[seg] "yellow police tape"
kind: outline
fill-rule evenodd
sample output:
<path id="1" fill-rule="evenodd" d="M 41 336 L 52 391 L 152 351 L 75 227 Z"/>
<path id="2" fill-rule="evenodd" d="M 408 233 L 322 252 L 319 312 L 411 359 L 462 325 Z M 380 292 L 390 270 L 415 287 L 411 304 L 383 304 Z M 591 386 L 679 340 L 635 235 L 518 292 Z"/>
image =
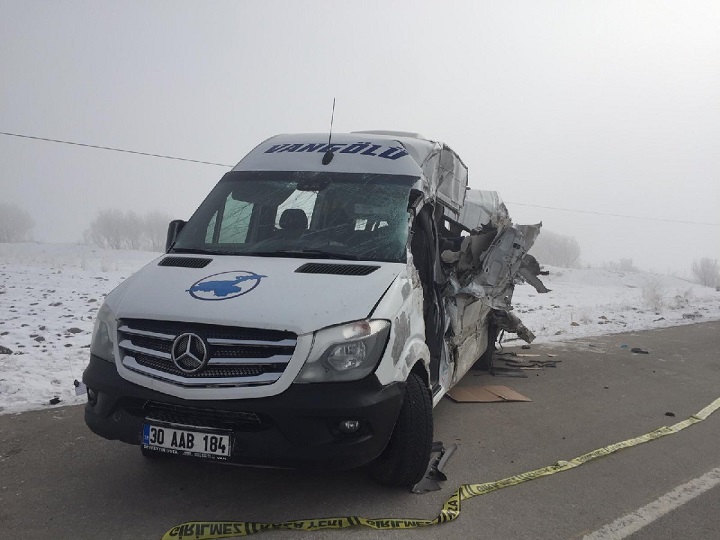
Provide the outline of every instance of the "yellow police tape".
<path id="1" fill-rule="evenodd" d="M 720 408 L 720 398 L 687 419 L 671 426 L 665 426 L 646 434 L 601 448 L 567 461 L 558 461 L 556 464 L 506 478 L 498 481 L 480 484 L 462 484 L 445 503 L 436 519 L 371 519 L 353 516 L 345 517 L 295 520 L 277 523 L 230 521 L 195 521 L 183 523 L 166 532 L 161 540 L 211 540 L 247 536 L 261 532 L 273 530 L 300 530 L 311 531 L 323 529 L 339 529 L 363 526 L 378 530 L 407 529 L 437 525 L 457 519 L 461 510 L 461 502 L 480 495 L 574 468 L 601 457 L 678 432 L 705 419 Z"/>

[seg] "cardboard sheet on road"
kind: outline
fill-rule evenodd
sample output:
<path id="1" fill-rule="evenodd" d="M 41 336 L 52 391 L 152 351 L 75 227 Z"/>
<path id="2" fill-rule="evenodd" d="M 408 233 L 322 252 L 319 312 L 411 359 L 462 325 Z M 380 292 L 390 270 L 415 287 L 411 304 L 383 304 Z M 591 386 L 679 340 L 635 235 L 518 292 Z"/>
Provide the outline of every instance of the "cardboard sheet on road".
<path id="1" fill-rule="evenodd" d="M 469 386 L 455 387 L 448 392 L 447 396 L 455 402 L 470 403 L 514 402 L 531 402 L 532 400 L 513 390 L 506 386 L 494 385 L 489 386 Z"/>

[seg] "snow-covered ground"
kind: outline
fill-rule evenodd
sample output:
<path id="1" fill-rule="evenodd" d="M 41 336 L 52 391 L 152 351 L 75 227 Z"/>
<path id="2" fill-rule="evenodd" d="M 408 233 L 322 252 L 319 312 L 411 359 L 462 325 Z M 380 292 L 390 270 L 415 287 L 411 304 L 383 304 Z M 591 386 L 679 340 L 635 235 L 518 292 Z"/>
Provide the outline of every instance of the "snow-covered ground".
<path id="1" fill-rule="evenodd" d="M 0 414 L 48 407 L 59 398 L 60 405 L 84 402 L 84 396 L 75 396 L 73 381 L 80 378 L 89 358 L 89 348 L 95 314 L 106 295 L 126 277 L 159 255 L 158 253 L 104 250 L 88 246 L 63 244 L 0 244 L 0 346 L 11 350 L 13 354 L 0 354 Z"/>
<path id="2" fill-rule="evenodd" d="M 516 287 L 513 299 L 514 312 L 537 337 L 535 343 L 554 342 L 593 336 L 647 329 L 681 325 L 720 319 L 720 293 L 713 288 L 701 286 L 678 277 L 642 272 L 625 272 L 596 268 L 571 269 L 545 267 L 551 274 L 539 277 L 551 292 L 539 295 L 531 286 L 524 284 Z"/>
<path id="3" fill-rule="evenodd" d="M 50 244 L 0 244 L 0 346 L 10 350 L 10 354 L 0 354 L 0 414 L 84 402 L 84 396 L 75 396 L 73 381 L 80 378 L 87 363 L 94 316 L 104 296 L 126 277 L 160 254 L 147 252 L 102 250 L 91 246 Z M 684 324 L 720 319 L 720 292 L 673 277 L 637 272 L 621 272 L 599 269 L 573 269 L 547 268 L 551 275 L 541 278 L 552 292 L 540 295 L 527 285 L 518 285 L 514 298 L 516 312 L 537 337 L 537 342 L 559 341 L 596 335 Z"/>

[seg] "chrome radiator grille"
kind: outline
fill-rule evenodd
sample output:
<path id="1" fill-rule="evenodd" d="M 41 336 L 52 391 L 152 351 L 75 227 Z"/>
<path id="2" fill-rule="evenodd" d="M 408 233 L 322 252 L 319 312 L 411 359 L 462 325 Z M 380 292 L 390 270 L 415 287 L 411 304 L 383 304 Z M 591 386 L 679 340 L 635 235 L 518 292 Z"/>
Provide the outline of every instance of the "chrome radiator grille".
<path id="1" fill-rule="evenodd" d="M 149 377 L 188 387 L 229 386 L 251 386 L 272 384 L 280 378 L 291 358 L 296 345 L 296 335 L 292 332 L 191 323 L 134 319 L 121 319 L 118 326 L 118 340 L 122 363 L 126 368 Z M 173 345 L 179 336 L 190 333 L 196 335 L 204 342 L 208 362 L 198 371 L 190 373 L 180 367 L 186 367 L 182 362 L 178 365 L 172 358 Z"/>

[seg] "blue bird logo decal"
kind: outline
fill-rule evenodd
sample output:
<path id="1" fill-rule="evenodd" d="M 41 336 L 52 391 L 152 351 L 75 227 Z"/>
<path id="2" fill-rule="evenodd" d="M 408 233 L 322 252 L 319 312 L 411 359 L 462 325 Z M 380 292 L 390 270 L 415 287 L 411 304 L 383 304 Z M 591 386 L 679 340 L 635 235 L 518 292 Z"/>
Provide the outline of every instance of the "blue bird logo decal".
<path id="1" fill-rule="evenodd" d="M 225 300 L 237 297 L 248 293 L 255 289 L 266 276 L 247 271 L 239 270 L 237 271 L 225 272 L 208 276 L 198 281 L 190 287 L 187 291 L 192 297 L 201 300 Z"/>

